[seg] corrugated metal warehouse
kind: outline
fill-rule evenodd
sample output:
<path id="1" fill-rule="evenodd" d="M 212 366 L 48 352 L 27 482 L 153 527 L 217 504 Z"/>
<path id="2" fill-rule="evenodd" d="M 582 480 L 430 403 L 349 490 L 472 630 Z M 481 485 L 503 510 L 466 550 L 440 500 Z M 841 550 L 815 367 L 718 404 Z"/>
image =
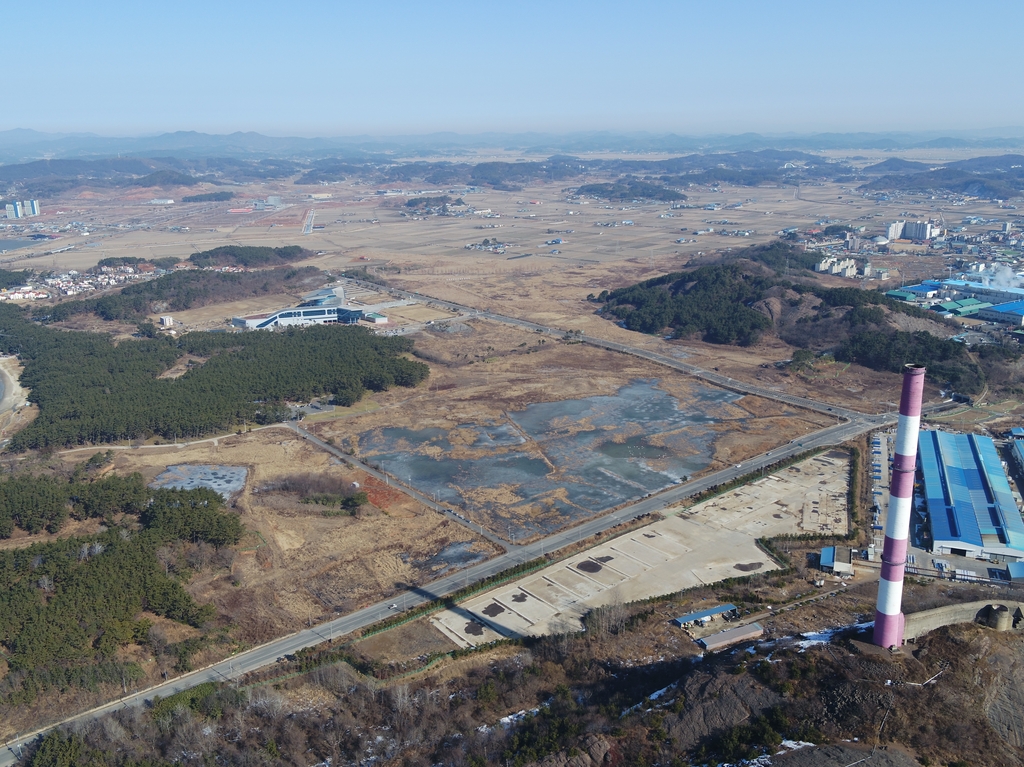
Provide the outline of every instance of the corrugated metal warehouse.
<path id="1" fill-rule="evenodd" d="M 747 625 L 734 627 L 698 640 L 697 642 L 705 651 L 714 652 L 737 643 L 760 638 L 763 634 L 763 629 L 757 622 Z"/>
<path id="2" fill-rule="evenodd" d="M 1014 500 L 1008 480 L 993 442 L 990 438 L 977 435 L 922 431 L 920 436 L 919 459 L 924 482 L 924 495 L 932 533 L 934 553 L 1015 561 L 1024 558 L 1024 522 Z"/>

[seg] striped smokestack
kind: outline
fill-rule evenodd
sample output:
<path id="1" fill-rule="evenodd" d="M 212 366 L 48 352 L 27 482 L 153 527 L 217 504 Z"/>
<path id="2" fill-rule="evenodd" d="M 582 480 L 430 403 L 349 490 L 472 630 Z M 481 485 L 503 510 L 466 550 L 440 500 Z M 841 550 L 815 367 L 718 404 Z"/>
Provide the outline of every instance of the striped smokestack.
<path id="1" fill-rule="evenodd" d="M 886 648 L 902 646 L 904 637 L 904 616 L 901 611 L 904 574 L 906 563 L 916 464 L 925 371 L 923 366 L 905 365 L 890 490 L 890 494 L 873 637 L 874 644 Z"/>

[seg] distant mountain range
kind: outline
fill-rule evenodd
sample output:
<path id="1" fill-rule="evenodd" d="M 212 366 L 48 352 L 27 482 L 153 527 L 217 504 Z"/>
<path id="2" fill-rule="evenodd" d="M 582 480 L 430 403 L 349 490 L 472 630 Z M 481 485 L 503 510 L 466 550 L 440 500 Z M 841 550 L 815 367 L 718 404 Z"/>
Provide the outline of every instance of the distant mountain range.
<path id="1" fill-rule="evenodd" d="M 1012 149 L 1024 147 L 1024 127 L 968 132 L 940 132 L 836 133 L 764 135 L 753 133 L 734 135 L 682 136 L 673 134 L 594 132 L 559 134 L 533 133 L 488 133 L 472 134 L 440 133 L 398 136 L 355 136 L 328 138 L 274 137 L 252 132 L 238 132 L 222 135 L 185 131 L 138 137 L 107 137 L 84 133 L 56 134 L 24 129 L 0 131 L 0 164 L 21 163 L 39 159 L 131 157 L 232 157 L 252 159 L 271 157 L 306 159 L 332 156 L 366 160 L 375 155 L 396 154 L 406 157 L 463 153 L 468 150 L 499 148 L 541 156 L 562 152 L 582 153 L 598 151 L 680 153 L 703 151 L 754 151 L 763 149 L 822 150 L 879 150 L 987 148 Z"/>

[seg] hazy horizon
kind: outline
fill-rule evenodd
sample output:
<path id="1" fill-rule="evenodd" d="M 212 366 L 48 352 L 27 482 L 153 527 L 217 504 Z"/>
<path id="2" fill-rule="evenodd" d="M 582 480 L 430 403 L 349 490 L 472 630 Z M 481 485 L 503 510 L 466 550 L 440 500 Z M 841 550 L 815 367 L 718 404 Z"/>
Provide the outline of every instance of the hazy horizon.
<path id="1" fill-rule="evenodd" d="M 0 129 L 0 136 L 23 132 L 48 137 L 88 137 L 100 139 L 148 139 L 181 134 L 192 134 L 216 137 L 239 135 L 256 135 L 274 139 L 369 140 L 424 139 L 435 137 L 450 137 L 458 139 L 521 137 L 569 138 L 579 136 L 649 137 L 654 138 L 675 136 L 688 139 L 737 138 L 749 135 L 770 139 L 797 139 L 833 135 L 893 136 L 918 137 L 1024 138 L 1024 125 L 1018 126 L 966 128 L 956 129 L 931 128 L 919 130 L 831 131 L 791 131 L 697 132 L 634 130 L 585 130 L 547 131 L 543 130 L 523 131 L 484 130 L 476 132 L 453 130 L 421 131 L 389 131 L 335 134 L 309 132 L 264 131 L 240 129 L 228 131 L 205 131 L 188 128 L 135 132 L 45 131 L 23 126 Z"/>
<path id="2" fill-rule="evenodd" d="M 638 132 L 681 135 L 850 133 L 984 130 L 999 126 L 1024 126 L 1024 103 L 1012 97 L 1017 79 L 1008 48 L 984 41 L 1024 21 L 1024 6 L 980 0 L 967 11 L 951 2 L 860 2 L 856 8 L 798 0 L 769 4 L 738 0 L 727 4 L 647 2 L 626 6 L 610 2 L 543 4 L 532 0 L 509 5 L 306 3 L 296 12 L 266 1 L 129 5 L 109 1 L 85 7 L 61 2 L 41 19 L 37 7 L 19 3 L 6 10 L 5 50 L 11 63 L 0 128 L 124 137 L 188 131 L 218 134 L 254 131 L 268 136 L 332 137 L 500 133 Z"/>

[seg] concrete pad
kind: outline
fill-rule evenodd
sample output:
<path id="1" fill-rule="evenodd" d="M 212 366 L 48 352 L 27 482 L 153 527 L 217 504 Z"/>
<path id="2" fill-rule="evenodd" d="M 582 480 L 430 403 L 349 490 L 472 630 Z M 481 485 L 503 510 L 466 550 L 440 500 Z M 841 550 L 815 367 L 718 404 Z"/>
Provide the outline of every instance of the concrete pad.
<path id="1" fill-rule="evenodd" d="M 575 562 L 572 566 L 587 577 L 593 579 L 606 588 L 616 585 L 627 579 L 626 576 L 608 568 L 600 560 L 610 555 L 597 555 L 596 557 L 586 558 Z"/>
<path id="2" fill-rule="evenodd" d="M 839 518 L 842 532 L 846 532 L 846 494 L 848 471 L 846 460 L 831 453 L 824 461 L 813 459 L 771 476 L 630 533 L 481 596 L 462 605 L 460 614 L 448 610 L 435 617 L 440 629 L 455 642 L 477 644 L 497 638 L 500 633 L 508 636 L 555 633 L 578 627 L 579 618 L 594 607 L 634 601 L 748 574 L 779 569 L 755 544 L 758 537 L 806 531 L 806 524 L 834 526 Z M 479 615 L 479 624 L 469 622 L 473 615 Z"/>
<path id="3" fill-rule="evenodd" d="M 503 636 L 484 623 L 469 617 L 462 611 L 445 610 L 437 614 L 431 621 L 436 627 L 456 642 L 465 643 L 469 646 L 475 646 L 502 639 Z"/>
<path id="4" fill-rule="evenodd" d="M 658 550 L 672 558 L 676 558 L 692 552 L 696 548 L 700 548 L 699 542 L 695 541 L 692 537 L 685 537 L 679 534 L 679 530 L 673 525 L 658 526 L 655 531 L 659 537 L 651 540 L 646 535 L 635 539 L 642 543 Z"/>
<path id="5" fill-rule="evenodd" d="M 570 591 L 578 597 L 584 599 L 591 597 L 604 589 L 600 584 L 573 571 L 562 565 L 557 565 L 547 576 L 554 582 Z"/>
<path id="6" fill-rule="evenodd" d="M 652 568 L 651 565 L 639 561 L 613 545 L 608 549 L 609 555 L 613 557 L 610 561 L 603 563 L 608 567 L 622 574 L 628 578 L 632 578 L 638 576 Z"/>
<path id="7" fill-rule="evenodd" d="M 615 548 L 627 554 L 635 559 L 649 565 L 653 565 L 666 561 L 670 558 L 662 552 L 644 545 L 632 537 L 624 539 L 620 539 L 614 542 Z"/>
<path id="8" fill-rule="evenodd" d="M 451 629 L 440 621 L 437 616 L 430 617 L 430 622 L 439 632 L 452 641 L 461 648 L 468 649 L 476 646 L 464 636 Z"/>
<path id="9" fill-rule="evenodd" d="M 548 622 L 559 611 L 556 607 L 540 599 L 519 586 L 495 594 L 495 601 L 520 615 L 532 625 Z"/>
<path id="10" fill-rule="evenodd" d="M 533 624 L 507 606 L 490 597 L 486 597 L 474 603 L 470 603 L 466 605 L 470 612 L 478 616 L 481 622 L 485 622 L 498 632 L 506 636 L 528 636 L 532 633 Z"/>
<path id="11" fill-rule="evenodd" d="M 576 603 L 580 598 L 579 596 L 551 580 L 546 576 L 542 576 L 523 582 L 522 588 L 540 599 L 557 608 L 567 605 Z"/>

